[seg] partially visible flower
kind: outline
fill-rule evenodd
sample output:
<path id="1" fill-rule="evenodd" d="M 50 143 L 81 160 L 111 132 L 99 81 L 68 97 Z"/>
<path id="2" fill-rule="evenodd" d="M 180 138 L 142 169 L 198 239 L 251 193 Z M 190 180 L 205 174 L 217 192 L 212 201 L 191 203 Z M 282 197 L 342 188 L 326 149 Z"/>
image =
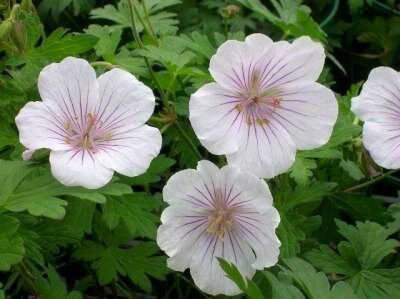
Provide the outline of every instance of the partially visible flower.
<path id="1" fill-rule="evenodd" d="M 251 172 L 260 177 L 270 178 L 288 170 L 295 160 L 296 149 L 310 149 L 321 146 L 328 141 L 338 114 L 338 106 L 334 95 L 331 90 L 316 82 L 323 68 L 325 58 L 323 46 L 307 37 L 298 38 L 291 43 L 285 41 L 275 42 L 263 34 L 252 34 L 242 42 L 230 40 L 221 45 L 216 54 L 211 58 L 209 70 L 216 82 L 205 85 L 191 96 L 189 109 L 191 123 L 200 141 L 211 153 L 219 155 L 223 154 L 227 155 L 228 162 Z"/>
<path id="2" fill-rule="evenodd" d="M 385 168 L 392 169 L 400 168 L 400 74 L 394 70 L 388 67 L 377 67 L 371 71 L 367 80 L 363 86 L 362 90 L 359 96 L 352 99 L 352 103 L 351 110 L 364 122 L 363 129 L 363 143 L 365 147 L 369 152 L 373 160 L 379 165 Z"/>
<path id="3" fill-rule="evenodd" d="M 212 163 L 204 160 L 199 162 L 196 170 L 192 169 L 183 170 L 173 175 L 169 180 L 163 190 L 163 199 L 170 204 L 164 211 L 161 216 L 162 225 L 158 228 L 157 242 L 160 247 L 169 257 L 168 266 L 177 271 L 183 271 L 188 267 L 195 283 L 203 291 L 213 295 L 219 294 L 234 295 L 240 292 L 236 285 L 228 278 L 220 267 L 217 256 L 235 264 L 241 274 L 249 278 L 253 276 L 256 270 L 275 265 L 278 260 L 280 243 L 274 231 L 280 222 L 279 214 L 272 204 L 272 197 L 267 184 L 262 180 L 247 172 L 243 172 L 239 168 L 229 165 L 219 169 Z"/>
<path id="4" fill-rule="evenodd" d="M 54 176 L 63 184 L 69 186 L 82 186 L 88 188 L 98 188 L 103 186 L 111 180 L 114 171 L 129 176 L 135 176 L 145 172 L 153 158 L 158 155 L 161 147 L 161 135 L 158 129 L 145 125 L 154 110 L 155 99 L 151 90 L 129 73 L 120 69 L 113 69 L 97 78 L 94 70 L 86 60 L 69 57 L 58 63 L 50 64 L 41 71 L 38 81 L 38 88 L 43 101 L 29 102 L 23 107 L 15 119 L 20 135 L 20 142 L 31 151 L 43 148 L 51 149 L 50 158 L 51 170 Z"/>

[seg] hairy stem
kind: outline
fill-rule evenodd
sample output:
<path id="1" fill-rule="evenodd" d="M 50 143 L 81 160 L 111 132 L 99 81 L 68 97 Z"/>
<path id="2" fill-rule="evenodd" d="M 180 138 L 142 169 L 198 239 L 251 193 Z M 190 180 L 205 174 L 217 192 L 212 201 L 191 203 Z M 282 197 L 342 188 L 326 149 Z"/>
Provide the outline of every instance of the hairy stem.
<path id="1" fill-rule="evenodd" d="M 364 188 L 373 184 L 389 176 L 398 171 L 398 169 L 396 169 L 387 172 L 368 181 L 351 187 L 344 190 L 344 192 L 351 192 L 360 189 Z"/>

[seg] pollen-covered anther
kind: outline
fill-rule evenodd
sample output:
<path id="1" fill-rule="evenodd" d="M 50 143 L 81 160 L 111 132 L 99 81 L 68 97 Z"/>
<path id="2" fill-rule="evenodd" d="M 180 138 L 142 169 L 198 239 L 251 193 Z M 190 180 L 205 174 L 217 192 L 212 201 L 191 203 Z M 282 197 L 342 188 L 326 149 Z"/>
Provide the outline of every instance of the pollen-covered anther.
<path id="1" fill-rule="evenodd" d="M 265 118 L 257 118 L 256 123 L 257 121 L 257 124 L 261 126 L 267 125 L 271 122 L 267 119 Z"/>
<path id="2" fill-rule="evenodd" d="M 273 97 L 272 99 L 272 103 L 275 108 L 280 106 L 282 99 L 281 97 Z"/>
<path id="3" fill-rule="evenodd" d="M 238 112 L 242 112 L 243 110 L 243 105 L 241 104 L 237 104 L 235 107 L 235 108 Z"/>
<path id="4" fill-rule="evenodd" d="M 252 125 L 253 123 L 253 122 L 250 116 L 247 116 L 246 118 L 246 122 L 248 125 Z"/>
<path id="5" fill-rule="evenodd" d="M 210 224 L 207 230 L 208 233 L 212 234 L 216 234 L 216 235 L 218 239 L 222 239 L 224 237 L 225 233 L 231 230 L 233 225 L 233 221 L 231 220 L 228 212 L 223 210 L 219 210 L 214 216 L 209 216 L 208 219 Z"/>

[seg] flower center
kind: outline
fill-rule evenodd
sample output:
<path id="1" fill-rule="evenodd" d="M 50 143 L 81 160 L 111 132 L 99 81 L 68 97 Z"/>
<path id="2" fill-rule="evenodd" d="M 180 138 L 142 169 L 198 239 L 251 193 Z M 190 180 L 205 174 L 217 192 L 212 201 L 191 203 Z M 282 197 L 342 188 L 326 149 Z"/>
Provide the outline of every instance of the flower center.
<path id="1" fill-rule="evenodd" d="M 73 119 L 77 122 L 68 122 L 63 126 L 67 134 L 65 141 L 69 144 L 76 148 L 87 150 L 91 151 L 93 153 L 97 153 L 98 147 L 102 142 L 110 140 L 112 136 L 111 131 L 106 130 L 102 128 L 102 123 L 98 120 L 96 116 L 89 112 L 83 122 L 79 123 L 79 119 L 77 116 Z"/>
<path id="2" fill-rule="evenodd" d="M 256 69 L 251 74 L 246 89 L 239 94 L 240 101 L 235 108 L 240 113 L 244 113 L 246 123 L 249 125 L 258 125 L 263 126 L 269 124 L 273 116 L 275 110 L 280 107 L 282 99 L 279 95 L 279 91 L 274 88 L 264 89 L 263 84 L 264 79 Z"/>
<path id="3" fill-rule="evenodd" d="M 209 222 L 209 226 L 207 230 L 208 233 L 216 235 L 218 239 L 222 239 L 226 233 L 232 230 L 234 222 L 233 223 L 232 217 L 232 213 L 228 210 L 223 209 L 219 209 L 209 216 L 208 217 Z"/>

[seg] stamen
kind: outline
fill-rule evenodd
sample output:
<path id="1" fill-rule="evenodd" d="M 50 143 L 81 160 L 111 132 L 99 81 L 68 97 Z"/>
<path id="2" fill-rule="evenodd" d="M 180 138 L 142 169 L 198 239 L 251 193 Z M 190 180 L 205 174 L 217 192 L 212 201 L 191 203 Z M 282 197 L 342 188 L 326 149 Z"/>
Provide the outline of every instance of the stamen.
<path id="1" fill-rule="evenodd" d="M 282 99 L 281 97 L 274 97 L 272 98 L 273 102 L 273 105 L 275 108 L 280 106 Z"/>
<path id="2" fill-rule="evenodd" d="M 235 107 L 235 108 L 238 112 L 242 112 L 243 110 L 243 105 L 241 104 L 237 104 Z"/>
<path id="3" fill-rule="evenodd" d="M 267 119 L 265 118 L 257 118 L 256 123 L 257 121 L 257 124 L 261 126 L 267 125 L 271 122 Z"/>
<path id="4" fill-rule="evenodd" d="M 253 124 L 252 120 L 250 116 L 247 116 L 246 118 L 246 122 L 248 125 L 252 125 Z"/>
<path id="5" fill-rule="evenodd" d="M 215 216 L 209 216 L 208 218 L 211 223 L 207 230 L 208 233 L 213 234 L 215 233 L 217 237 L 220 241 L 224 236 L 226 232 L 231 230 L 233 225 L 233 221 L 230 219 L 229 212 L 228 212 L 224 210 L 218 210 L 218 211 Z"/>

